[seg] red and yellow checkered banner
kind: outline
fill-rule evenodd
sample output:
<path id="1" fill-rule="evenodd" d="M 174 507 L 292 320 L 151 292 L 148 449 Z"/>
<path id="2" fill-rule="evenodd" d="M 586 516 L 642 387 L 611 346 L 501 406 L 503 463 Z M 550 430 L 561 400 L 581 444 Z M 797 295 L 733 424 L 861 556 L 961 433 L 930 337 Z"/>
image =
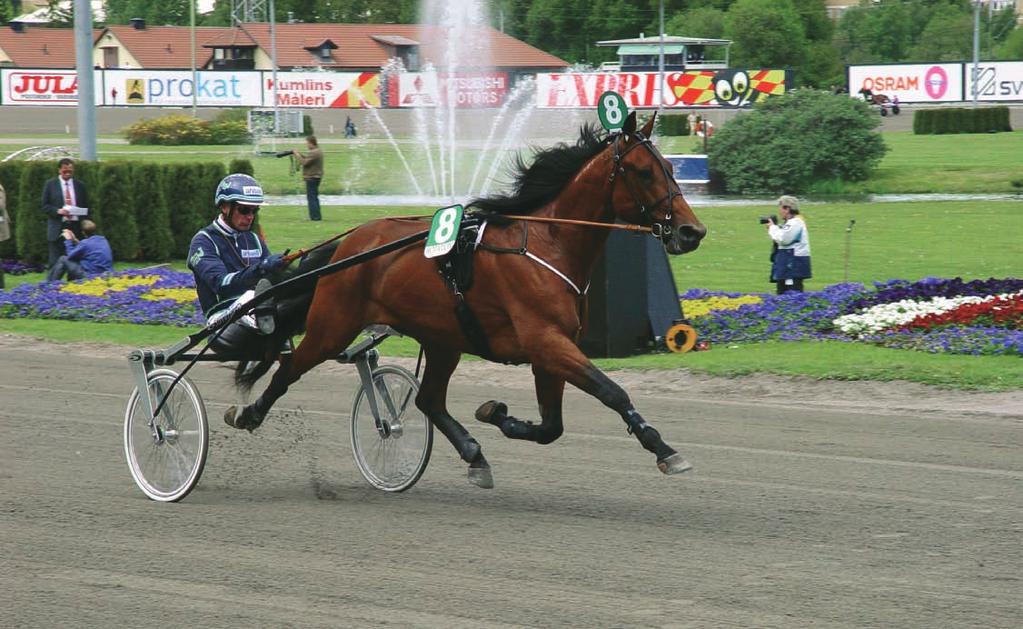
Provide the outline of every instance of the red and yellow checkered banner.
<path id="1" fill-rule="evenodd" d="M 724 70 L 700 70 L 665 73 L 663 84 L 659 86 L 659 76 L 657 72 L 635 73 L 597 73 L 541 74 L 537 76 L 537 106 L 541 108 L 585 108 L 596 107 L 597 98 L 605 91 L 612 90 L 622 94 L 630 108 L 747 107 L 772 96 L 783 94 L 792 81 L 788 71 L 779 69 L 728 69 Z M 663 94 L 663 103 L 659 102 Z"/>

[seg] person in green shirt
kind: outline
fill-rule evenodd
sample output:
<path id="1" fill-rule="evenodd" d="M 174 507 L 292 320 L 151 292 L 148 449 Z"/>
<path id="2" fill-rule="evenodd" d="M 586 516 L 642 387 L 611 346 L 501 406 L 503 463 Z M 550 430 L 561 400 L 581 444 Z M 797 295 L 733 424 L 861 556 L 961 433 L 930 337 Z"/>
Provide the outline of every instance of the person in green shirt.
<path id="1" fill-rule="evenodd" d="M 321 220 L 321 212 L 318 192 L 323 173 L 323 152 L 318 146 L 318 141 L 314 134 L 306 138 L 308 152 L 303 154 L 296 150 L 292 152 L 302 165 L 302 173 L 306 186 L 307 203 L 310 220 L 317 221 Z"/>

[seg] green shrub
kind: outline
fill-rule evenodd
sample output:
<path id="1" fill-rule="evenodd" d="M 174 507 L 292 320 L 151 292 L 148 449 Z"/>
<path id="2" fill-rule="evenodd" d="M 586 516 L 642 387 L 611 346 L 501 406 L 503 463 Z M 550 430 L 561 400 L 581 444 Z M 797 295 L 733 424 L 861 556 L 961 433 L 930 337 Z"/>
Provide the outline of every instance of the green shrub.
<path id="1" fill-rule="evenodd" d="M 669 114 L 658 116 L 656 134 L 663 136 L 687 136 L 691 134 L 687 115 Z"/>
<path id="2" fill-rule="evenodd" d="M 305 136 L 314 135 L 314 130 L 311 116 L 307 114 L 303 114 L 302 118 L 303 122 L 303 130 L 302 135 Z"/>
<path id="3" fill-rule="evenodd" d="M 223 164 L 219 162 L 169 165 L 164 175 L 164 188 L 170 211 L 171 228 L 174 236 L 174 257 L 185 258 L 192 238 L 199 229 L 209 224 L 216 215 L 214 200 L 216 188 L 220 181 L 227 173 Z"/>
<path id="4" fill-rule="evenodd" d="M 138 238 L 143 260 L 162 261 L 170 258 L 174 248 L 174 240 L 165 192 L 162 185 L 162 167 L 154 163 L 143 163 L 134 165 L 131 174 L 134 181 L 132 203 L 138 227 Z"/>
<path id="5" fill-rule="evenodd" d="M 133 192 L 134 187 L 131 164 L 124 162 L 103 162 L 101 166 L 100 173 L 103 183 L 99 194 L 91 194 L 91 201 L 103 222 L 97 221 L 102 232 L 109 242 L 115 259 L 120 260 L 134 260 L 140 258 L 139 232 L 134 209 L 135 196 Z"/>
<path id="6" fill-rule="evenodd" d="M 57 163 L 50 161 L 25 162 L 20 179 L 17 205 L 14 209 L 18 258 L 26 262 L 46 263 L 48 256 L 48 247 L 46 238 L 47 224 L 46 214 L 41 210 L 40 203 L 43 186 L 47 180 L 57 176 Z M 7 210 L 12 213 L 10 205 Z"/>
<path id="7" fill-rule="evenodd" d="M 171 114 L 157 118 L 141 120 L 128 127 L 125 131 L 125 136 L 131 144 L 154 145 L 197 145 L 220 144 L 245 144 L 251 141 L 246 122 L 244 109 L 223 111 L 210 122 L 181 114 Z"/>
<path id="8" fill-rule="evenodd" d="M 1011 131 L 1012 129 L 1009 119 L 1009 109 L 1005 105 L 996 107 L 970 108 L 942 108 L 917 110 L 914 114 L 913 127 L 914 134 L 938 134 L 983 133 Z"/>
<path id="9" fill-rule="evenodd" d="M 833 179 L 856 182 L 866 179 L 888 149 L 876 129 L 881 119 L 865 102 L 824 91 L 799 89 L 757 104 L 750 112 L 738 116 L 719 128 L 706 144 L 712 181 L 722 181 L 726 191 L 732 193 L 802 193 L 816 181 Z"/>
<path id="10" fill-rule="evenodd" d="M 231 160 L 228 167 L 228 173 L 243 173 L 251 176 L 254 175 L 254 167 L 251 160 L 243 158 L 237 158 Z"/>
<path id="11" fill-rule="evenodd" d="M 251 142 L 251 136 L 248 130 L 246 121 L 227 120 L 221 122 L 215 121 L 208 123 L 208 132 L 210 139 L 210 144 L 228 145 L 229 144 L 246 144 Z"/>
<path id="12" fill-rule="evenodd" d="M 0 258 L 13 258 L 17 257 L 16 216 L 16 209 L 19 203 L 20 195 L 20 178 L 25 162 L 19 161 L 11 161 L 7 162 L 0 162 L 0 185 L 4 188 L 6 195 L 6 206 L 10 224 L 11 235 L 9 239 L 0 242 Z"/>
<path id="13" fill-rule="evenodd" d="M 181 114 L 171 114 L 157 118 L 141 120 L 126 128 L 125 135 L 130 144 L 157 145 L 186 145 L 209 144 L 211 139 L 208 122 Z"/>

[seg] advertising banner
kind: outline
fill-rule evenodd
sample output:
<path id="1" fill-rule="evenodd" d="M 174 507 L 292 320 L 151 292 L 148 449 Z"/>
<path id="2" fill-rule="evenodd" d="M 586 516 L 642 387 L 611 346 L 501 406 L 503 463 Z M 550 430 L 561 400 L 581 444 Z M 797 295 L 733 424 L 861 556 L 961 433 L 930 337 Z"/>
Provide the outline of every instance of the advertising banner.
<path id="1" fill-rule="evenodd" d="M 2 69 L 0 73 L 0 103 L 7 105 L 52 106 L 76 106 L 78 102 L 78 85 L 76 71 L 70 70 Z M 102 104 L 101 72 L 97 71 L 94 78 L 97 104 Z"/>
<path id="2" fill-rule="evenodd" d="M 335 72 L 277 72 L 277 92 L 278 106 L 292 108 L 348 108 L 379 107 L 381 102 L 379 90 L 379 73 Z M 273 106 L 273 74 L 269 72 L 262 72 L 263 96 L 265 106 Z"/>
<path id="3" fill-rule="evenodd" d="M 198 71 L 195 87 L 191 71 L 150 70 L 105 70 L 104 75 L 104 105 L 174 106 L 192 106 L 194 89 L 198 106 L 230 107 L 235 106 L 263 106 L 259 72 Z"/>
<path id="4" fill-rule="evenodd" d="M 963 101 L 964 91 L 961 63 L 925 63 L 921 64 L 905 64 L 848 66 L 848 87 L 850 97 L 863 98 L 863 90 L 868 90 L 875 95 L 882 94 L 892 99 L 897 97 L 901 103 L 930 103 Z"/>
<path id="5" fill-rule="evenodd" d="M 395 107 L 430 107 L 446 102 L 450 91 L 456 108 L 476 108 L 499 107 L 504 103 L 508 90 L 508 75 L 504 72 L 493 72 L 489 73 L 456 73 L 452 75 L 433 73 L 404 73 L 389 82 L 390 106 Z"/>
<path id="6" fill-rule="evenodd" d="M 600 94 L 608 90 L 621 94 L 630 108 L 657 108 L 663 95 L 663 106 L 669 108 L 712 107 L 747 107 L 768 97 L 785 93 L 791 78 L 785 70 L 769 69 L 726 69 L 728 70 L 674 71 L 664 73 L 664 86 L 659 86 L 659 75 L 655 72 L 621 73 L 559 73 L 541 74 L 537 75 L 537 108 L 594 108 Z"/>
<path id="7" fill-rule="evenodd" d="M 994 101 L 1006 102 L 1017 101 L 1023 101 L 1023 61 L 1011 61 L 1007 62 L 980 62 L 978 66 L 978 100 L 987 102 Z M 964 95 L 965 100 L 973 100 L 972 83 L 969 79 L 973 71 L 973 64 L 967 63 L 964 68 L 967 79 L 967 89 Z"/>

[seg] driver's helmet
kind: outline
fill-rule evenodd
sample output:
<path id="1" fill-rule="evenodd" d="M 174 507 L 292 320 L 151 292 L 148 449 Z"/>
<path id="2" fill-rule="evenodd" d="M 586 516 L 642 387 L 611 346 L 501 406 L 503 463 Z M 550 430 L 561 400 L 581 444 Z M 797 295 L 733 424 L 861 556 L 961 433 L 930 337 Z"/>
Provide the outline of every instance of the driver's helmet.
<path id="1" fill-rule="evenodd" d="M 218 185 L 215 196 L 215 206 L 219 207 L 222 202 L 236 202 L 251 205 L 264 205 L 263 189 L 253 177 L 242 173 L 232 173 L 223 178 Z"/>

